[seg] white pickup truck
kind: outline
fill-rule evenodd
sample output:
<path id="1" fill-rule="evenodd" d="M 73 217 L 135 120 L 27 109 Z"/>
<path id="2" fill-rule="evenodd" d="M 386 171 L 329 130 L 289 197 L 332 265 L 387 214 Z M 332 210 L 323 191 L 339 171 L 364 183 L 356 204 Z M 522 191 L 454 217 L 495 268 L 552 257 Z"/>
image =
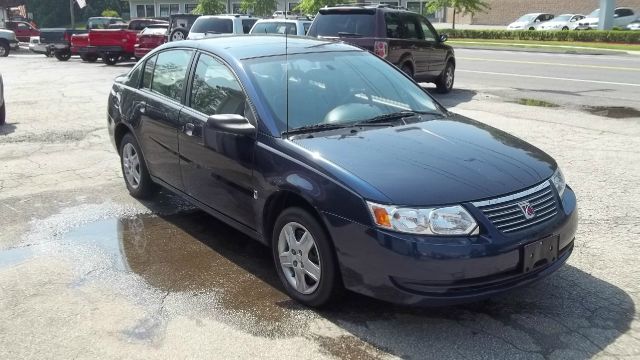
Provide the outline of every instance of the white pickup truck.
<path id="1" fill-rule="evenodd" d="M 4 29 L 0 29 L 0 57 L 5 57 L 9 55 L 10 49 L 17 49 L 19 45 L 16 35 L 13 31 Z"/>

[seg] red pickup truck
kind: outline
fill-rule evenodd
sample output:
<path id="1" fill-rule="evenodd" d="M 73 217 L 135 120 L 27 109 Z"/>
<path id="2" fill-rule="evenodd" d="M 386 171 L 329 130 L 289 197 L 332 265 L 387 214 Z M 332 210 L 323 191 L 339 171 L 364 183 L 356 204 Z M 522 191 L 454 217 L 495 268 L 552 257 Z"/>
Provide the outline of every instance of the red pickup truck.
<path id="1" fill-rule="evenodd" d="M 168 25 L 159 24 L 155 24 L 149 26 L 142 31 L 137 35 L 137 41 L 134 47 L 134 55 L 137 60 L 141 58 L 153 49 L 165 43 L 167 38 L 166 34 L 167 34 Z"/>
<path id="2" fill-rule="evenodd" d="M 127 59 L 135 55 L 135 46 L 138 33 L 148 26 L 155 24 L 169 24 L 165 21 L 152 19 L 135 19 L 130 21 L 126 29 L 100 29 L 90 30 L 89 35 L 89 45 L 86 50 L 91 53 L 97 54 L 102 58 L 104 63 L 108 65 L 115 65 L 121 59 Z"/>

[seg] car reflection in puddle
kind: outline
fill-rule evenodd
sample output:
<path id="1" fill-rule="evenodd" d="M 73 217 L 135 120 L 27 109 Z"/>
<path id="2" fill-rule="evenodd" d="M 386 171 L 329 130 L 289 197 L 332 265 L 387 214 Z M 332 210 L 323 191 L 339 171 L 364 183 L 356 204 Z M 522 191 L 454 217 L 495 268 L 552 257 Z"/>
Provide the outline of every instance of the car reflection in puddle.
<path id="1" fill-rule="evenodd" d="M 222 224 L 203 212 L 197 211 L 168 216 L 140 215 L 132 218 L 110 219 L 89 224 L 67 234 L 64 240 L 66 244 L 97 246 L 111 256 L 114 270 L 135 273 L 153 288 L 169 293 L 185 293 L 197 294 L 214 292 L 220 296 L 221 305 L 227 310 L 245 312 L 266 323 L 278 322 L 290 316 L 290 309 L 303 309 L 277 288 L 278 281 L 269 249 L 238 232 Z"/>

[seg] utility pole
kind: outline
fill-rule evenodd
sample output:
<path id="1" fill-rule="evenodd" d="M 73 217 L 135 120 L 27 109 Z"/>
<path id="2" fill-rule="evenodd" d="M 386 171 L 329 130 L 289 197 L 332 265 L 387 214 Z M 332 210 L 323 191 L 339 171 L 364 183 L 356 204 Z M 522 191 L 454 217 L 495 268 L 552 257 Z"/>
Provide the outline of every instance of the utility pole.
<path id="1" fill-rule="evenodd" d="M 76 0 L 68 0 L 71 2 L 69 3 L 70 9 L 71 27 L 73 29 L 75 29 L 75 24 L 74 7 L 74 1 Z"/>
<path id="2" fill-rule="evenodd" d="M 600 0 L 600 9 L 599 18 L 598 29 L 603 30 L 608 30 L 612 28 L 614 24 L 614 11 L 616 4 L 616 0 Z"/>

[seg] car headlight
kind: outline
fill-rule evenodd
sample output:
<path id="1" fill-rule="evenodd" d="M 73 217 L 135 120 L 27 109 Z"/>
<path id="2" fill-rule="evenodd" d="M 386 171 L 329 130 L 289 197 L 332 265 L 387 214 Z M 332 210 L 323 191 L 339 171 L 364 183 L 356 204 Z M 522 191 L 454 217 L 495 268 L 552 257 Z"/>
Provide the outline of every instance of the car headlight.
<path id="1" fill-rule="evenodd" d="M 559 167 L 554 173 L 550 179 L 551 183 L 552 182 L 556 189 L 561 198 L 563 194 L 566 187 L 566 182 L 563 174 Z"/>
<path id="2" fill-rule="evenodd" d="M 436 208 L 412 208 L 375 204 L 367 201 L 367 205 L 376 225 L 383 228 L 400 232 L 406 233 L 426 235 L 477 235 L 479 231 L 478 225 L 472 216 L 460 205 Z"/>

